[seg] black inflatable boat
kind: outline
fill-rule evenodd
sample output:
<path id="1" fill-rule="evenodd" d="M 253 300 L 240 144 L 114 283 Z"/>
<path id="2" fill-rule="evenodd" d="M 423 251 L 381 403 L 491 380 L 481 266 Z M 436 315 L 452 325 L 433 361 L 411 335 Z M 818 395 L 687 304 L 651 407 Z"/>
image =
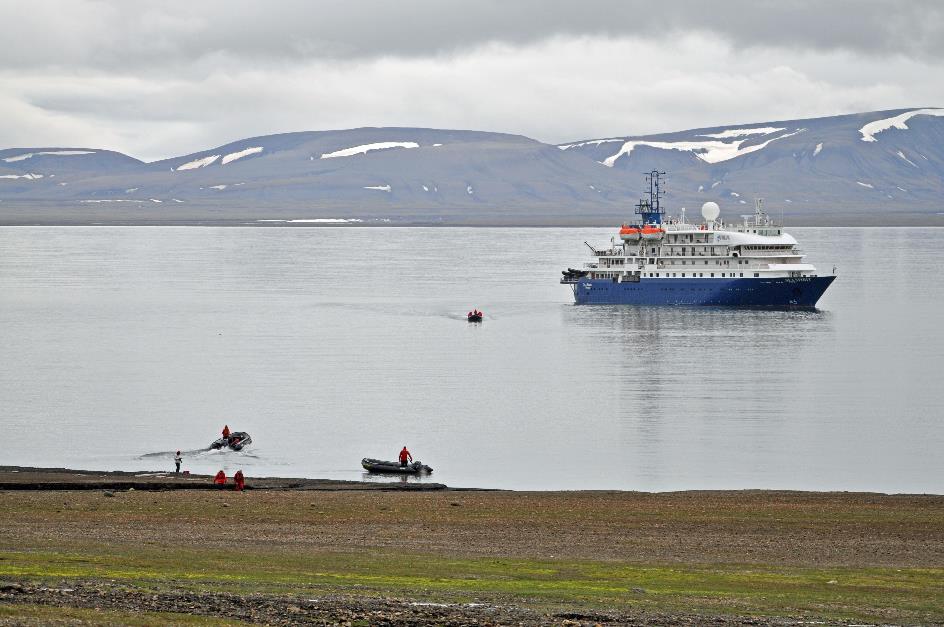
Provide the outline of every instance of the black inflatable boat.
<path id="1" fill-rule="evenodd" d="M 394 461 L 387 461 L 370 458 L 363 458 L 361 463 L 363 468 L 369 472 L 378 473 L 403 474 L 427 474 L 433 472 L 432 468 L 417 461 L 411 463 L 404 466 Z"/>
<path id="2" fill-rule="evenodd" d="M 253 442 L 249 434 L 245 432 L 231 432 L 229 436 L 220 438 L 210 444 L 210 449 L 217 449 L 228 448 L 238 452 Z"/>

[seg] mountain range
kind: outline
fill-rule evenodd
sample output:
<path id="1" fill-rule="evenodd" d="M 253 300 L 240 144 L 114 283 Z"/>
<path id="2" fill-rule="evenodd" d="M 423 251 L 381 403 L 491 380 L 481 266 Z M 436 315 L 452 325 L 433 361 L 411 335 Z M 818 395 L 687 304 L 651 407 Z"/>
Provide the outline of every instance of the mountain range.
<path id="1" fill-rule="evenodd" d="M 518 135 L 485 132 L 392 127 L 289 133 L 244 139 L 208 150 L 148 163 L 117 152 L 98 148 L 52 147 L 0 149 L 0 224 L 176 223 L 251 224 L 451 224 L 608 225 L 630 220 L 644 187 L 643 173 L 655 169 L 668 173 L 666 208 L 672 215 L 685 206 L 695 215 L 703 202 L 717 201 L 728 221 L 753 210 L 753 197 L 764 197 L 769 212 L 782 213 L 789 224 L 944 225 L 944 108 L 914 108 L 818 118 L 729 125 L 644 136 L 616 136 L 550 145 Z"/>

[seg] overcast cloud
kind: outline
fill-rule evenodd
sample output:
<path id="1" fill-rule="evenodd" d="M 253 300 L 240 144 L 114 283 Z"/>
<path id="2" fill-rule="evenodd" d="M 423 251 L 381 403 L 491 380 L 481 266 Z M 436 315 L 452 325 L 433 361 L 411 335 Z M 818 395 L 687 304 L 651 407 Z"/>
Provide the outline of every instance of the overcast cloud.
<path id="1" fill-rule="evenodd" d="M 642 2 L 587 0 L 579 2 L 406 0 L 257 2 L 217 0 L 199 2 L 35 1 L 0 0 L 0 147 L 75 146 L 111 148 L 148 160 L 189 153 L 252 135 L 363 126 L 423 126 L 516 132 L 549 142 L 677 130 L 694 127 L 916 106 L 944 106 L 944 3 L 873 1 Z"/>

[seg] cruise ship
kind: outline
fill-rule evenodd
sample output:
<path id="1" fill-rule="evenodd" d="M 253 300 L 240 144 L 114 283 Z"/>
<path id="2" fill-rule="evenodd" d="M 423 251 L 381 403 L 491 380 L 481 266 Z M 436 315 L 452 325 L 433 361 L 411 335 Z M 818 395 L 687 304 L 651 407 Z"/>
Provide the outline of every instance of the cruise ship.
<path id="1" fill-rule="evenodd" d="M 835 278 L 835 268 L 832 275 L 819 275 L 813 265 L 804 262 L 796 240 L 765 212 L 762 199 L 756 199 L 753 215 L 742 216 L 742 221 L 730 225 L 719 219 L 720 209 L 716 203 L 707 201 L 702 208 L 703 223 L 688 223 L 683 208 L 679 219 L 665 219 L 661 204 L 664 172 L 652 171 L 646 177 L 649 199 L 640 201 L 635 212 L 640 218 L 634 223 L 621 225 L 618 237 L 614 236 L 609 247 L 597 248 L 587 243 L 594 259 L 582 269 L 566 269 L 560 282 L 571 286 L 576 304 L 718 306 L 782 309 L 812 309 Z"/>

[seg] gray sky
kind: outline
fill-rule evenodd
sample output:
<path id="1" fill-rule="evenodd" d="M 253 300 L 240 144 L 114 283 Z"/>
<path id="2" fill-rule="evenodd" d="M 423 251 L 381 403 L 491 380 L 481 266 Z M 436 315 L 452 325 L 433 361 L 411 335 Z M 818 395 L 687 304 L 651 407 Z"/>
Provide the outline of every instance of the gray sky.
<path id="1" fill-rule="evenodd" d="M 826 2 L 779 0 L 684 2 L 493 0 L 386 0 L 138 2 L 115 0 L 0 0 L 0 147 L 71 146 L 111 148 L 148 160 L 184 154 L 250 136 L 279 132 L 374 126 L 419 126 L 516 132 L 548 142 L 678 130 L 695 127 L 917 106 L 944 106 L 944 3 L 936 1 L 833 0 Z"/>

